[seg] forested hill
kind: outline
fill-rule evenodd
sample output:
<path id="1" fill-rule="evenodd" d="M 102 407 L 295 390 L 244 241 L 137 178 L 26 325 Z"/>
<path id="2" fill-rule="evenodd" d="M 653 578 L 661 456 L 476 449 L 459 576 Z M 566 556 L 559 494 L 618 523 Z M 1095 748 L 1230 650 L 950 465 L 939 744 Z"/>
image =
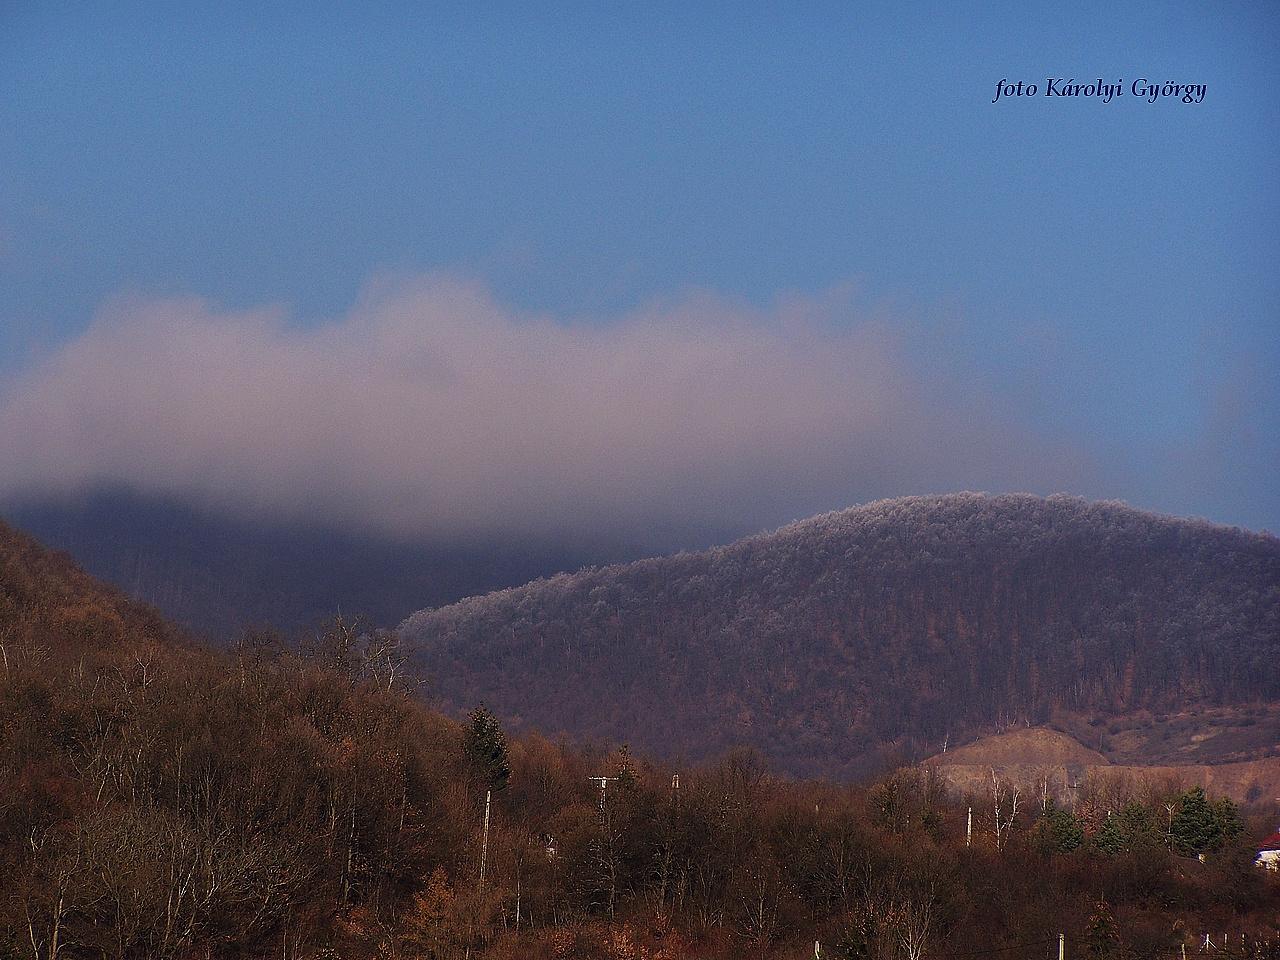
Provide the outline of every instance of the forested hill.
<path id="1" fill-rule="evenodd" d="M 104 646 L 130 639 L 175 644 L 182 634 L 149 605 L 130 600 L 122 592 L 89 576 L 68 554 L 49 551 L 36 540 L 0 519 L 0 640 L 10 646 L 37 646 L 46 656 L 54 646 L 62 653 L 90 646 Z"/>
<path id="2" fill-rule="evenodd" d="M 1029 803 L 1001 819 L 995 796 L 951 800 L 933 775 L 901 769 L 868 786 L 785 782 L 768 774 L 751 751 L 737 751 L 703 767 L 665 766 L 628 750 L 574 749 L 537 736 L 507 737 L 491 712 L 475 710 L 464 728 L 417 702 L 398 665 L 394 633 L 365 633 L 339 616 L 293 645 L 270 631 L 251 631 L 231 651 L 166 641 L 178 632 L 25 537 L 0 524 L 0 956 L 100 960 L 436 957 L 505 960 L 515 957 L 796 958 L 820 941 L 824 955 L 888 959 L 903 952 L 945 960 L 1047 950 L 1056 931 L 1072 949 L 1119 957 L 1175 956 L 1209 930 L 1226 931 L 1248 957 L 1273 957 L 1280 888 L 1252 866 L 1257 842 L 1273 830 L 1275 805 L 1245 824 L 1230 801 L 1170 786 L 1155 792 L 1086 781 L 1069 810 Z M 731 550 L 715 558 L 678 558 L 676 565 L 733 563 Z M 625 567 L 605 579 L 622 589 Z"/>
<path id="3" fill-rule="evenodd" d="M 712 550 L 563 575 L 414 615 L 402 627 L 445 708 L 467 709 L 482 700 L 509 724 L 580 737 L 608 738 L 663 755 L 705 759 L 738 742 L 755 744 L 783 770 L 804 776 L 853 776 L 877 762 L 889 744 L 916 756 L 1005 724 L 1043 721 L 1059 710 L 1109 716 L 1137 711 L 1280 700 L 1280 542 L 1273 536 L 1063 497 L 958 495 L 879 502 L 817 517 Z"/>

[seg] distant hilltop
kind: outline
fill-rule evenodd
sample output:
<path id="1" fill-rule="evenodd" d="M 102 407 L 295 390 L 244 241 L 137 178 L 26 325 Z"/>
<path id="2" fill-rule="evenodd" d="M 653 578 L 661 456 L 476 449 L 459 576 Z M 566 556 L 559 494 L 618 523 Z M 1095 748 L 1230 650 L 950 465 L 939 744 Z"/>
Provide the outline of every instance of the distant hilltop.
<path id="1" fill-rule="evenodd" d="M 920 758 L 1007 727 L 1041 725 L 1057 716 L 1108 718 L 1280 701 L 1280 542 L 1274 536 L 1140 511 L 1123 504 L 1071 498 L 969 494 L 887 500 L 816 517 L 722 547 L 563 575 L 412 615 L 402 626 L 442 706 L 460 712 L 482 700 L 512 726 L 614 741 L 669 757 L 706 758 L 737 744 L 754 744 L 785 773 L 842 778 L 858 776 L 893 758 Z"/>

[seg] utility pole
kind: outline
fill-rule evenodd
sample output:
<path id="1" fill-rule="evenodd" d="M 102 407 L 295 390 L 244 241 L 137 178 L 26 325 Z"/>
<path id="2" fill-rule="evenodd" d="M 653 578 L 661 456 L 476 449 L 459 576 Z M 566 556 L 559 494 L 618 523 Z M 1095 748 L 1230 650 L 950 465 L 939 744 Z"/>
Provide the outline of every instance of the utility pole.
<path id="1" fill-rule="evenodd" d="M 966 849 L 971 848 L 972 832 L 972 807 L 968 808 L 967 822 Z"/>
<path id="2" fill-rule="evenodd" d="M 1058 942 L 1058 960 L 1065 960 L 1065 933 L 1059 933 Z"/>
<path id="3" fill-rule="evenodd" d="M 486 800 L 484 826 L 482 845 L 482 856 L 480 872 L 479 885 L 480 890 L 482 891 L 485 878 L 487 861 L 487 849 L 489 837 L 490 819 L 491 789 L 486 792 Z"/>
<path id="4" fill-rule="evenodd" d="M 489 834 L 490 819 L 491 789 L 486 792 L 485 817 L 482 844 L 482 854 L 478 887 L 478 893 L 482 894 L 486 871 L 487 859 L 487 850 Z M 470 960 L 471 952 L 471 940 L 473 933 L 472 919 L 468 919 L 468 944 L 465 951 L 465 960 Z"/>
<path id="5" fill-rule="evenodd" d="M 602 810 L 604 806 L 605 795 L 608 782 L 618 780 L 619 777 L 596 776 L 586 778 L 591 781 L 599 781 L 601 791 L 600 798 L 600 806 Z"/>
<path id="6" fill-rule="evenodd" d="M 658 913 L 659 918 L 665 918 L 665 896 L 670 875 L 670 867 L 672 855 L 672 850 L 675 840 L 676 822 L 678 807 L 679 773 L 672 775 L 670 815 L 667 832 L 662 845 Z"/>

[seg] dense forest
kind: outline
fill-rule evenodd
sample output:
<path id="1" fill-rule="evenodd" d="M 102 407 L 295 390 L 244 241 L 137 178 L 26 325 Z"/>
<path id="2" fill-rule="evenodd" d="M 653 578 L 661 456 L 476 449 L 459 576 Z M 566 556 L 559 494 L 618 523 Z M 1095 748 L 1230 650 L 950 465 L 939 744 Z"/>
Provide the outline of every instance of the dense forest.
<path id="1" fill-rule="evenodd" d="M 1051 954 L 1062 932 L 1073 956 L 1126 957 L 1275 956 L 1280 884 L 1253 864 L 1254 841 L 1270 822 L 1245 823 L 1231 803 L 1192 791 L 1122 796 L 1113 784 L 1087 785 L 1073 811 L 1018 794 L 998 779 L 981 795 L 949 798 L 928 772 L 899 768 L 864 786 L 790 782 L 773 774 L 757 753 L 743 749 L 694 768 L 662 766 L 627 750 L 505 735 L 499 718 L 478 704 L 461 725 L 419 703 L 400 637 L 336 617 L 297 638 L 250 630 L 231 652 L 193 646 L 159 617 L 0 523 L 0 958 L 68 958 L 665 958 L 814 957 L 877 960 Z"/>
<path id="2" fill-rule="evenodd" d="M 564 575 L 413 615 L 402 628 L 443 707 L 456 714 L 482 699 L 517 728 L 604 738 L 665 757 L 711 758 L 736 745 L 752 745 L 793 775 L 851 777 L 873 770 L 888 750 L 915 757 L 1013 723 L 1041 724 L 1059 711 L 1106 717 L 1139 710 L 1176 711 L 1191 705 L 1246 704 L 1280 700 L 1280 541 L 1273 537 L 1069 497 L 959 495 L 886 501 L 818 517 L 720 548 Z"/>

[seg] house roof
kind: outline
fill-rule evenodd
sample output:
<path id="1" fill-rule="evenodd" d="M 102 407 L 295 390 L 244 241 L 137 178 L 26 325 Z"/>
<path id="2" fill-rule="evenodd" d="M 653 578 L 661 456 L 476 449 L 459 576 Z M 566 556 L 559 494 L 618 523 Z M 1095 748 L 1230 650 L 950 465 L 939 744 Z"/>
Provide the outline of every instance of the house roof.
<path id="1" fill-rule="evenodd" d="M 1278 829 L 1259 845 L 1259 851 L 1271 851 L 1273 850 L 1280 851 L 1280 829 Z"/>

